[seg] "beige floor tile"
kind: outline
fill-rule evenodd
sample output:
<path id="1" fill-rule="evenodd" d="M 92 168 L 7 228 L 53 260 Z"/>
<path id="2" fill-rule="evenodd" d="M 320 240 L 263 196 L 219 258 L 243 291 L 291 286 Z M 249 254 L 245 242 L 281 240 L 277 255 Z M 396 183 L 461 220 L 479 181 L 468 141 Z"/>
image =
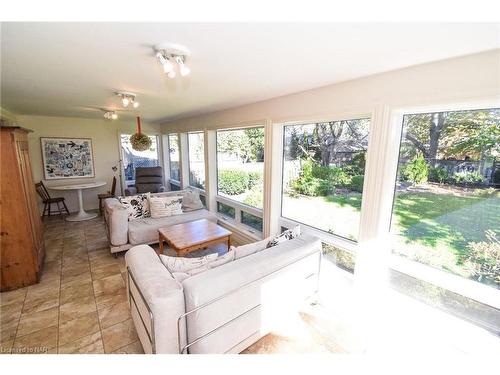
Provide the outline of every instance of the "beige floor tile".
<path id="1" fill-rule="evenodd" d="M 62 322 L 59 326 L 59 345 L 63 345 L 71 342 L 83 337 L 99 332 L 99 328 L 98 317 L 96 312 L 92 312 L 81 316 L 75 319 L 66 322 Z"/>
<path id="2" fill-rule="evenodd" d="M 119 290 L 114 294 L 97 296 L 96 299 L 97 309 L 101 309 L 112 306 L 119 303 L 128 302 L 127 296 L 125 287 L 124 288 Z"/>
<path id="3" fill-rule="evenodd" d="M 57 293 L 54 297 L 46 296 L 39 296 L 41 297 L 31 299 L 25 303 L 22 310 L 23 314 L 38 312 L 50 309 L 59 306 L 59 292 L 57 289 Z"/>
<path id="4" fill-rule="evenodd" d="M 63 286 L 61 287 L 60 296 L 60 305 L 64 304 L 74 299 L 85 298 L 83 297 L 93 296 L 93 287 L 91 282 L 87 282 L 87 283 L 79 285 L 75 285 Z"/>
<path id="5" fill-rule="evenodd" d="M 144 354 L 144 351 L 140 342 L 141 341 L 137 341 L 111 352 L 114 354 Z"/>
<path id="6" fill-rule="evenodd" d="M 16 319 L 18 320 L 21 314 L 24 303 L 22 301 L 20 302 L 13 303 L 6 305 L 0 305 L 0 323 L 9 322 Z"/>
<path id="7" fill-rule="evenodd" d="M 72 300 L 60 306 L 59 324 L 75 319 L 83 315 L 96 311 L 96 307 L 95 300 L 93 295 L 85 297 L 81 297 Z"/>
<path id="8" fill-rule="evenodd" d="M 115 275 L 120 273 L 120 268 L 118 264 L 109 264 L 99 267 L 92 267 L 91 269 L 92 279 L 95 280 L 103 279 L 104 278 Z"/>
<path id="9" fill-rule="evenodd" d="M 68 275 L 63 273 L 63 275 L 61 283 L 61 287 L 76 286 L 83 285 L 88 283 L 92 281 L 90 270 L 81 271 L 80 269 L 80 273 L 69 276 Z"/>
<path id="10" fill-rule="evenodd" d="M 102 330 L 102 334 L 105 352 L 110 353 L 118 349 L 139 340 L 133 323 L 131 319 L 129 320 L 122 322 Z"/>
<path id="11" fill-rule="evenodd" d="M 129 312 L 128 302 L 123 302 L 108 306 L 99 308 L 98 311 L 101 329 L 103 329 L 124 321 L 131 318 L 130 311 Z"/>
<path id="12" fill-rule="evenodd" d="M 1 342 L 0 345 L 0 354 L 10 354 L 13 344 L 13 340 L 8 340 L 10 341 Z"/>
<path id="13" fill-rule="evenodd" d="M 115 275 L 111 276 L 98 280 L 94 280 L 93 283 L 94 292 L 95 296 L 110 295 L 116 294 L 125 288 L 125 284 L 120 274 Z"/>
<path id="14" fill-rule="evenodd" d="M 53 308 L 37 312 L 22 314 L 19 323 L 17 334 L 20 337 L 45 328 L 57 325 L 59 310 L 57 306 Z"/>
<path id="15" fill-rule="evenodd" d="M 35 353 L 44 353 L 48 351 L 48 350 L 57 346 L 57 326 L 53 326 L 22 336 L 17 336 L 12 349 L 12 353 L 24 353 L 28 354 Z"/>
<path id="16" fill-rule="evenodd" d="M 72 342 L 64 345 L 60 345 L 58 349 L 58 353 L 63 354 L 97 354 L 104 353 L 104 349 L 100 331 L 93 334 L 83 337 Z"/>
<path id="17" fill-rule="evenodd" d="M 104 258 L 113 257 L 110 252 L 109 249 L 95 249 L 97 250 L 89 251 L 88 255 L 89 257 L 89 261 L 94 261 L 100 258 Z"/>
<path id="18" fill-rule="evenodd" d="M 71 255 L 66 255 L 66 252 L 63 252 L 63 263 L 62 265 L 63 271 L 74 268 L 81 267 L 83 268 L 84 266 L 88 265 L 88 255 L 86 251 L 82 252 L 76 254 L 72 252 Z"/>
<path id="19" fill-rule="evenodd" d="M 25 296 L 26 298 L 27 288 L 22 288 L 13 291 L 5 292 L 0 293 L 0 303 L 3 307 L 12 303 L 24 302 Z"/>
<path id="20" fill-rule="evenodd" d="M 12 319 L 13 320 L 2 322 L 0 325 L 0 342 L 3 343 L 11 341 L 13 341 L 16 335 L 17 330 L 19 321 L 19 318 L 15 319 L 16 318 Z"/>

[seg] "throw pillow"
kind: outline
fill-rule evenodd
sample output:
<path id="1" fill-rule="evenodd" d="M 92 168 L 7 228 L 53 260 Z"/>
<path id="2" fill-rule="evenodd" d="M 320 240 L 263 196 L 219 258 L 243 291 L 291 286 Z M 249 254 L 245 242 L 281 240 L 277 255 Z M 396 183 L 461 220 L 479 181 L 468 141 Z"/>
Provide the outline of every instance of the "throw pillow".
<path id="1" fill-rule="evenodd" d="M 182 204 L 182 209 L 186 212 L 201 209 L 204 207 L 202 201 L 201 203 L 199 192 L 194 190 L 187 190 L 181 194 L 183 199 Z"/>
<path id="2" fill-rule="evenodd" d="M 210 269 L 218 267 L 224 264 L 232 262 L 235 258 L 235 251 L 231 248 L 227 253 L 222 256 L 220 256 L 215 260 L 208 263 L 208 266 Z"/>
<path id="3" fill-rule="evenodd" d="M 266 249 L 269 242 L 269 241 L 273 238 L 269 237 L 265 239 L 257 242 L 244 245 L 236 247 L 230 247 L 234 250 L 235 256 L 235 260 L 239 259 Z"/>
<path id="4" fill-rule="evenodd" d="M 149 201 L 151 213 L 151 217 L 155 219 L 175 215 L 182 214 L 182 203 L 183 199 L 182 196 L 174 196 L 160 197 L 150 196 Z"/>
<path id="5" fill-rule="evenodd" d="M 149 200 L 149 193 L 148 193 L 131 196 L 122 196 L 118 198 L 123 207 L 128 210 L 128 216 L 129 220 L 139 219 L 144 218 L 150 217 Z"/>
<path id="6" fill-rule="evenodd" d="M 296 226 L 295 228 L 289 229 L 285 231 L 279 235 L 275 236 L 267 245 L 267 248 L 269 248 L 277 245 L 283 242 L 290 240 L 299 236 L 300 236 L 300 226 Z"/>
<path id="7" fill-rule="evenodd" d="M 187 271 L 203 266 L 209 262 L 214 260 L 218 257 L 218 253 L 212 253 L 202 257 L 194 258 L 177 257 L 173 256 L 168 256 L 161 254 L 160 258 L 162 262 L 165 266 L 172 274 L 174 273 L 183 272 L 187 273 Z"/>

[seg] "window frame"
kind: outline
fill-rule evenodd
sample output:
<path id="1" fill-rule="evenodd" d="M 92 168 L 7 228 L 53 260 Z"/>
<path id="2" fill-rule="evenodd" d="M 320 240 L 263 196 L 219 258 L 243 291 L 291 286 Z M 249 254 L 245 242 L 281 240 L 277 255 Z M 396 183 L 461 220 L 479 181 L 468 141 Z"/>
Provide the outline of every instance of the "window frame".
<path id="1" fill-rule="evenodd" d="M 217 147 L 218 133 L 224 131 L 235 131 L 256 128 L 264 128 L 264 137 L 266 137 L 265 124 L 251 124 L 253 125 L 243 126 L 218 128 L 214 129 L 215 140 L 215 185 L 214 196 L 216 204 L 215 212 L 219 218 L 241 230 L 247 235 L 257 240 L 262 239 L 264 234 L 265 222 L 264 207 L 261 209 L 242 203 L 219 194 L 218 187 L 219 176 L 218 151 Z M 261 232 L 241 222 L 241 211 L 246 212 L 263 220 L 263 231 Z M 217 207 L 217 203 L 221 203 L 235 209 L 235 219 L 232 218 L 219 212 Z M 264 138 L 264 154 L 263 177 L 265 180 L 266 160 L 266 143 Z M 263 201 L 266 193 L 264 185 L 263 192 Z"/>
<path id="2" fill-rule="evenodd" d="M 279 214 L 281 226 L 284 226 L 289 228 L 291 223 L 296 223 L 295 225 L 305 226 L 309 232 L 314 233 L 314 235 L 323 238 L 330 239 L 329 244 L 333 238 L 344 245 L 348 251 L 353 251 L 358 240 L 353 240 L 338 234 L 330 233 L 324 230 L 298 220 L 283 216 L 283 190 L 284 186 L 283 181 L 283 175 L 285 159 L 285 128 L 289 126 L 302 126 L 322 122 L 361 120 L 367 119 L 370 121 L 368 129 L 368 143 L 366 153 L 367 154 L 370 146 L 369 141 L 372 125 L 371 118 L 370 116 L 356 117 L 349 116 L 338 119 L 302 121 L 298 121 L 291 123 L 285 123 L 281 124 L 282 128 L 281 143 L 281 179 L 280 186 L 281 192 L 280 197 Z M 358 227 L 358 238 L 359 240 L 359 234 L 361 223 L 361 209 L 360 211 L 360 219 Z M 362 194 L 362 202 L 363 200 L 363 192 Z"/>

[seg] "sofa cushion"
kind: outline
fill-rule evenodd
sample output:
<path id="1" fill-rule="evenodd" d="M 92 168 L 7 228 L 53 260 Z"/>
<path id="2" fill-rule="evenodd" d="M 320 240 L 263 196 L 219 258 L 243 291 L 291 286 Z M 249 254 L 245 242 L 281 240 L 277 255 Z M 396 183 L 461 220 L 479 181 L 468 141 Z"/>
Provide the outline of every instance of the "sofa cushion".
<path id="1" fill-rule="evenodd" d="M 160 255 L 160 260 L 171 273 L 178 272 L 187 272 L 205 265 L 209 262 L 214 261 L 218 257 L 218 253 L 213 253 L 200 257 L 191 258 L 172 256 Z"/>
<path id="2" fill-rule="evenodd" d="M 167 227 L 173 225 L 192 221 L 202 219 L 207 219 L 214 222 L 217 222 L 217 215 L 205 209 L 197 210 L 196 211 L 186 212 L 180 215 L 171 216 L 157 219 L 149 218 L 138 219 L 129 221 L 128 230 L 129 243 L 133 245 L 158 242 L 159 237 L 158 232 L 159 228 Z"/>
<path id="3" fill-rule="evenodd" d="M 150 217 L 149 202 L 149 193 L 144 194 L 140 194 L 132 196 L 120 197 L 118 198 L 123 207 L 127 209 L 129 216 L 129 220 L 139 219 L 144 218 Z"/>
<path id="4" fill-rule="evenodd" d="M 230 249 L 227 253 L 208 263 L 207 265 L 210 269 L 218 267 L 233 261 L 235 260 L 235 254 L 234 250 Z"/>
<path id="5" fill-rule="evenodd" d="M 182 203 L 182 209 L 186 212 L 201 209 L 204 207 L 202 201 L 201 203 L 199 192 L 194 190 L 186 190 L 186 191 L 182 193 L 183 200 Z"/>
<path id="6" fill-rule="evenodd" d="M 236 247 L 232 246 L 231 247 L 232 251 L 234 249 L 235 259 L 239 259 L 255 253 L 263 250 L 267 248 L 268 242 L 270 241 L 271 237 L 266 238 L 266 239 L 256 242 Z"/>
<path id="7" fill-rule="evenodd" d="M 149 215 L 153 218 L 161 218 L 181 214 L 183 213 L 182 208 L 182 204 L 183 200 L 182 196 L 173 196 L 161 197 L 149 196 L 149 203 L 151 215 Z"/>
<path id="8" fill-rule="evenodd" d="M 293 228 L 287 230 L 271 239 L 267 245 L 267 247 L 272 247 L 277 245 L 281 243 L 295 238 L 300 236 L 301 233 L 299 224 Z"/>

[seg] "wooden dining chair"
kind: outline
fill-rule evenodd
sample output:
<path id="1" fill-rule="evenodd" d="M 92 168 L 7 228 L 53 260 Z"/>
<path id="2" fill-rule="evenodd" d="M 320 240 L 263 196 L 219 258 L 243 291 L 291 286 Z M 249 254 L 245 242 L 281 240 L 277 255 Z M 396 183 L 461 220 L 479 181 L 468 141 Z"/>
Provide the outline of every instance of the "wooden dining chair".
<path id="1" fill-rule="evenodd" d="M 63 210 L 69 215 L 69 211 L 65 203 L 65 198 L 61 197 L 57 197 L 51 198 L 47 190 L 42 181 L 35 184 L 36 190 L 41 199 L 44 204 L 44 207 L 42 215 L 42 221 L 45 216 L 51 216 L 53 212 L 56 214 L 63 215 Z M 51 211 L 51 205 L 55 203 L 59 209 L 57 211 Z M 62 202 L 62 208 L 61 204 Z"/>
<path id="2" fill-rule="evenodd" d="M 116 176 L 114 176 L 112 181 L 112 185 L 111 190 L 106 193 L 104 193 L 98 194 L 99 204 L 99 212 L 102 217 L 102 204 L 103 200 L 107 198 L 111 198 L 115 197 L 116 185 Z"/>

